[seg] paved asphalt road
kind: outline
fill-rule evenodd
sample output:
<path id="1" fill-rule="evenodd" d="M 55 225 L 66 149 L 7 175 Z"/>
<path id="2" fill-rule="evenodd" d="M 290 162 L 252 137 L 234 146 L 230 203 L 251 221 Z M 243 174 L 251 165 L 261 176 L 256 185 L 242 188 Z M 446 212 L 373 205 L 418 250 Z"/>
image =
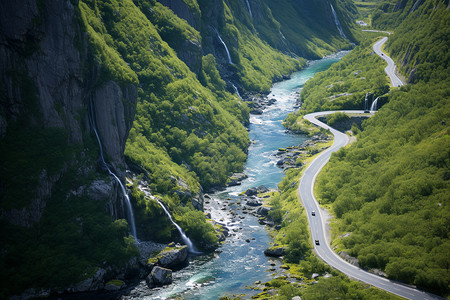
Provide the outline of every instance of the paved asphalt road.
<path id="1" fill-rule="evenodd" d="M 330 158 L 331 154 L 348 143 L 348 136 L 345 134 L 332 128 L 316 119 L 317 116 L 328 115 L 336 111 L 329 111 L 327 112 L 320 112 L 308 114 L 304 118 L 316 125 L 330 130 L 334 137 L 334 142 L 332 146 L 321 153 L 315 160 L 310 163 L 301 179 L 299 187 L 299 193 L 307 213 L 311 229 L 312 241 L 319 240 L 320 245 L 313 245 L 317 255 L 328 264 L 344 273 L 350 277 L 372 285 L 397 295 L 410 299 L 442 299 L 440 297 L 420 291 L 414 288 L 367 272 L 348 263 L 341 258 L 330 248 L 329 241 L 326 240 L 325 220 L 322 218 L 318 204 L 314 196 L 313 189 L 315 180 L 317 175 Z M 364 113 L 364 111 L 342 111 L 348 113 Z M 315 216 L 312 216 L 312 211 L 315 211 Z"/>
<path id="2" fill-rule="evenodd" d="M 386 42 L 388 38 L 384 37 L 378 41 L 373 45 L 373 49 L 375 53 L 385 60 L 388 64 L 388 65 L 385 69 L 385 71 L 389 77 L 391 81 L 391 85 L 394 87 L 398 87 L 404 85 L 403 81 L 398 77 L 395 73 L 396 66 L 394 62 L 390 57 L 383 53 L 381 49 L 382 45 Z"/>

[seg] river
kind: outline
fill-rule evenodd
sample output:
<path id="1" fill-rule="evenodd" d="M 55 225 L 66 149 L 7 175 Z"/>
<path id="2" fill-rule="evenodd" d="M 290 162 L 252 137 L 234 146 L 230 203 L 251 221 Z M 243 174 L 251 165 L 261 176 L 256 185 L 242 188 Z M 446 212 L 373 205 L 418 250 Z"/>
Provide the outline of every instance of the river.
<path id="1" fill-rule="evenodd" d="M 302 71 L 292 74 L 291 79 L 274 84 L 268 97 L 276 99 L 275 104 L 265 109 L 263 115 L 251 115 L 250 120 L 249 133 L 252 143 L 249 149 L 248 159 L 244 172 L 249 177 L 242 181 L 242 185 L 228 188 L 224 191 L 212 195 L 212 200 L 205 204 L 205 211 L 211 213 L 213 219 L 225 224 L 230 230 L 230 235 L 216 253 L 194 257 L 191 257 L 189 266 L 173 273 L 173 284 L 156 290 L 149 291 L 145 286 L 145 281 L 141 282 L 125 299 L 217 299 L 222 296 L 246 295 L 242 298 L 248 298 L 262 291 L 247 289 L 257 281 L 265 282 L 282 273 L 281 260 L 267 257 L 262 253 L 269 245 L 271 239 L 264 226 L 258 224 L 257 218 L 242 211 L 245 203 L 239 204 L 240 199 L 239 194 L 249 188 L 264 185 L 275 190 L 284 175 L 282 169 L 277 167 L 275 154 L 279 148 L 302 144 L 308 137 L 287 133 L 281 122 L 289 113 L 294 111 L 294 105 L 305 82 L 316 73 L 325 70 L 349 52 L 340 53 L 312 62 Z M 234 211 L 236 215 L 231 215 L 229 211 Z"/>

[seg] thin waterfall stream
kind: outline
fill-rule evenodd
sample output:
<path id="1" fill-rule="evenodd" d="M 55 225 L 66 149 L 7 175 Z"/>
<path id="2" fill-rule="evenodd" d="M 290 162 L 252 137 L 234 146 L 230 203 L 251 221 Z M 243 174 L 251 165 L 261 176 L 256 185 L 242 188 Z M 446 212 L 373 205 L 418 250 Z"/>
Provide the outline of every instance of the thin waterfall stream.
<path id="1" fill-rule="evenodd" d="M 96 136 L 99 145 L 101 158 L 103 164 L 109 173 L 109 174 L 113 176 L 118 183 L 120 187 L 125 199 L 125 203 L 127 207 L 128 220 L 130 224 L 131 232 L 131 236 L 132 234 L 135 239 L 137 243 L 138 241 L 137 235 L 136 231 L 135 220 L 131 202 L 124 186 L 116 174 L 112 172 L 105 160 L 103 152 L 102 145 L 96 126 L 95 122 L 94 109 L 92 99 L 90 99 L 90 118 L 91 124 Z"/>
<path id="2" fill-rule="evenodd" d="M 173 221 L 173 219 L 171 215 L 167 209 L 157 198 L 152 198 L 158 202 L 158 203 L 162 208 L 168 217 L 171 222 L 177 229 L 181 236 L 183 241 L 188 248 L 189 253 L 194 254 L 201 254 L 201 252 L 197 251 L 193 243 L 192 242 L 182 229 L 177 223 Z"/>
<path id="3" fill-rule="evenodd" d="M 342 38 L 348 39 L 345 34 L 340 23 L 339 19 L 335 10 L 332 4 L 330 3 L 331 8 L 334 19 L 335 24 Z"/>
<path id="4" fill-rule="evenodd" d="M 249 1 L 250 0 L 246 0 L 247 7 L 251 18 L 253 18 L 253 16 L 251 8 Z"/>
<path id="5" fill-rule="evenodd" d="M 219 31 L 216 29 L 215 30 L 220 41 L 224 47 L 225 48 L 228 60 L 228 61 L 229 64 L 233 64 L 230 53 L 226 44 L 223 40 L 221 36 L 220 35 Z"/>
<path id="6" fill-rule="evenodd" d="M 376 111 L 377 109 L 377 104 L 379 97 L 377 97 L 373 102 L 371 106 L 370 111 Z"/>

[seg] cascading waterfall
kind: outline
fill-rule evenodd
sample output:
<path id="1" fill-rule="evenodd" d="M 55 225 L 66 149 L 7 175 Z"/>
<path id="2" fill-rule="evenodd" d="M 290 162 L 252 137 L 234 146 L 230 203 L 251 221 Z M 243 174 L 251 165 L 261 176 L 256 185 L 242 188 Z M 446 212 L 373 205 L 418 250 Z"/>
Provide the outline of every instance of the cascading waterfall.
<path id="1" fill-rule="evenodd" d="M 177 223 L 173 221 L 172 217 L 166 208 L 157 198 L 152 198 L 157 201 L 160 206 L 161 206 L 171 222 L 177 229 L 179 232 L 181 236 L 183 241 L 188 248 L 188 251 L 193 254 L 200 254 L 200 252 L 196 250 L 196 249 L 192 242 L 187 236 L 182 229 Z"/>
<path id="2" fill-rule="evenodd" d="M 216 31 L 217 35 L 220 41 L 224 47 L 226 51 L 229 64 L 233 64 L 230 54 L 230 53 L 227 46 L 221 37 L 217 29 Z"/>
<path id="3" fill-rule="evenodd" d="M 368 105 L 369 99 L 369 93 L 366 93 L 365 100 L 364 110 L 367 111 L 368 111 L 369 107 Z"/>
<path id="4" fill-rule="evenodd" d="M 332 4 L 330 3 L 331 8 L 334 19 L 334 21 L 339 32 L 342 38 L 348 39 L 345 34 L 341 26 L 340 22 L 336 13 Z"/>
<path id="5" fill-rule="evenodd" d="M 100 148 L 101 159 L 103 163 L 109 174 L 113 176 L 118 183 L 121 188 L 123 194 L 126 201 L 125 201 L 127 208 L 127 212 L 130 225 L 131 229 L 131 234 L 135 239 L 137 243 L 138 241 L 137 235 L 136 231 L 135 220 L 131 202 L 124 186 L 120 180 L 115 173 L 113 173 L 105 161 L 101 141 L 98 134 L 95 123 L 93 104 L 92 99 L 90 101 L 90 118 L 92 125 L 94 131 Z"/>
<path id="6" fill-rule="evenodd" d="M 250 0 L 246 0 L 246 2 L 251 19 L 252 18 L 253 18 L 251 7 L 249 1 Z"/>
<path id="7" fill-rule="evenodd" d="M 371 106 L 370 111 L 376 111 L 377 109 L 377 102 L 379 98 L 378 96 L 373 102 Z"/>
<path id="8" fill-rule="evenodd" d="M 242 99 L 242 98 L 236 86 L 232 83 L 230 83 L 238 97 Z"/>

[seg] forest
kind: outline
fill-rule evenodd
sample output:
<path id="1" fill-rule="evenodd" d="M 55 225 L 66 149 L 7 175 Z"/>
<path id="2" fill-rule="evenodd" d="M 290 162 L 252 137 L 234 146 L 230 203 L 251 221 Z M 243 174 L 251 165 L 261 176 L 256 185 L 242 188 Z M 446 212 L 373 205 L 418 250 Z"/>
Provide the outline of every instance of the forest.
<path id="1" fill-rule="evenodd" d="M 335 153 L 317 179 L 316 192 L 321 204 L 330 205 L 337 221 L 333 228 L 333 246 L 358 258 L 360 266 L 367 269 L 382 269 L 389 278 L 398 280 L 441 295 L 448 295 L 450 261 L 448 255 L 450 248 L 448 232 L 450 228 L 448 191 L 449 135 L 448 121 L 450 112 L 449 69 L 449 49 L 448 42 L 450 14 L 444 1 L 426 1 L 412 10 L 413 1 L 407 1 L 404 7 L 397 7 L 395 13 L 390 3 L 382 3 L 379 9 L 386 11 L 386 16 L 378 14 L 373 17 L 373 27 L 395 31 L 384 50 L 395 58 L 408 82 L 406 86 L 399 88 L 388 88 L 386 79 L 381 76 L 365 77 L 372 83 L 365 86 L 358 82 L 355 77 L 364 76 L 364 70 L 375 70 L 378 59 L 368 60 L 365 68 L 358 64 L 358 51 L 354 51 L 333 67 L 309 81 L 301 95 L 304 106 L 298 114 L 287 117 L 286 124 L 292 127 L 298 126 L 297 120 L 303 113 L 330 109 L 363 108 L 363 93 L 352 102 L 353 86 L 357 81 L 363 92 L 369 91 L 377 95 L 385 95 L 387 101 L 378 112 L 364 123 L 361 129 L 353 129 L 357 134 L 357 141 L 350 146 Z M 337 80 L 332 78 L 339 69 L 344 75 L 339 87 L 344 86 L 338 93 L 352 93 L 340 103 L 329 99 Z M 392 15 L 398 15 L 398 24 L 387 23 L 383 20 L 393 20 Z"/>

